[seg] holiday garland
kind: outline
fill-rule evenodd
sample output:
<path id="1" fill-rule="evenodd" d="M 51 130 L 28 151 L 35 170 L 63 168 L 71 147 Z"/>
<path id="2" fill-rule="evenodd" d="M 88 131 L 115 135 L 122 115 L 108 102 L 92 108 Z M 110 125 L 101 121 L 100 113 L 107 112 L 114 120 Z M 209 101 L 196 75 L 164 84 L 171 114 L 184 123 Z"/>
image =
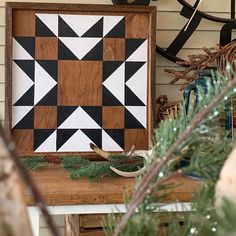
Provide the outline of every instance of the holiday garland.
<path id="1" fill-rule="evenodd" d="M 122 171 L 131 172 L 136 171 L 142 168 L 144 164 L 143 158 L 138 156 L 132 157 L 132 158 L 127 154 L 116 154 L 112 153 L 114 154 L 109 154 L 107 161 L 92 161 L 88 159 L 84 158 L 80 156 L 58 156 L 54 155 L 36 156 L 28 157 L 24 158 L 23 163 L 27 169 L 35 170 L 40 168 L 44 166 L 55 165 L 59 166 L 68 171 L 71 179 L 83 178 L 87 178 L 91 181 L 97 180 L 105 176 L 117 176 L 117 174 L 112 171 L 110 167 L 111 166 Z"/>

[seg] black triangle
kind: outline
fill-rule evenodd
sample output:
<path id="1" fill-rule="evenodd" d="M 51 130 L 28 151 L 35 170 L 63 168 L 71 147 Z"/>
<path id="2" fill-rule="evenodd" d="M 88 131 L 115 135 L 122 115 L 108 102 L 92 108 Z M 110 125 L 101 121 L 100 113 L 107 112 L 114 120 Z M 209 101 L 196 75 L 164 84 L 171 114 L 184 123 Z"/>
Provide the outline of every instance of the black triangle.
<path id="1" fill-rule="evenodd" d="M 113 29 L 104 37 L 111 38 L 125 38 L 125 18 L 122 18 L 122 19 L 118 24 L 113 27 Z"/>
<path id="2" fill-rule="evenodd" d="M 123 106 L 123 104 L 108 90 L 104 85 L 103 88 L 103 105 L 106 106 Z"/>
<path id="3" fill-rule="evenodd" d="M 145 105 L 132 91 L 126 84 L 125 87 L 125 105 L 128 106 L 145 106 Z"/>
<path id="4" fill-rule="evenodd" d="M 30 89 L 26 91 L 26 93 L 19 99 L 17 101 L 14 105 L 17 106 L 34 106 L 34 86 L 32 85 Z"/>
<path id="5" fill-rule="evenodd" d="M 101 127 L 102 125 L 102 107 L 100 106 L 83 106 L 81 107 L 96 123 Z"/>
<path id="6" fill-rule="evenodd" d="M 35 67 L 35 65 L 34 60 L 14 60 L 14 61 L 28 76 L 32 81 L 34 81 Z"/>
<path id="7" fill-rule="evenodd" d="M 55 130 L 53 129 L 35 129 L 34 132 L 34 150 L 36 150 Z"/>
<path id="8" fill-rule="evenodd" d="M 58 106 L 57 109 L 57 126 L 59 127 L 78 107 L 79 106 Z"/>
<path id="9" fill-rule="evenodd" d="M 34 59 L 35 56 L 35 37 L 15 37 L 16 41 L 30 54 Z"/>
<path id="10" fill-rule="evenodd" d="M 44 70 L 56 81 L 57 81 L 58 73 L 58 64 L 57 62 L 59 61 L 55 60 L 39 60 L 37 61 Z"/>
<path id="11" fill-rule="evenodd" d="M 61 37 L 78 37 L 78 36 L 70 26 L 59 16 L 58 21 L 58 36 Z"/>
<path id="12" fill-rule="evenodd" d="M 58 59 L 61 60 L 78 60 L 78 58 L 72 53 L 70 49 L 67 48 L 64 44 L 64 43 L 59 40 L 58 41 Z"/>
<path id="13" fill-rule="evenodd" d="M 36 104 L 39 106 L 56 106 L 57 104 L 57 85 L 55 85 L 40 101 Z"/>
<path id="14" fill-rule="evenodd" d="M 103 64 L 103 81 L 104 81 L 114 72 L 120 67 L 123 62 L 124 61 L 104 61 Z"/>
<path id="15" fill-rule="evenodd" d="M 36 37 L 56 37 L 56 35 L 41 21 L 36 15 Z"/>
<path id="16" fill-rule="evenodd" d="M 15 129 L 33 129 L 34 127 L 34 109 L 32 108 L 23 118 L 20 122 L 18 122 L 14 128 Z"/>
<path id="17" fill-rule="evenodd" d="M 78 129 L 58 129 L 57 132 L 57 150 L 61 148 L 72 136 Z"/>
<path id="18" fill-rule="evenodd" d="M 100 129 L 81 129 L 81 130 L 87 137 L 91 139 L 91 141 L 95 142 L 93 143 L 95 144 L 100 148 L 102 148 L 102 130 Z"/>
<path id="19" fill-rule="evenodd" d="M 123 149 L 124 149 L 124 129 L 104 129 L 107 134 Z"/>
<path id="20" fill-rule="evenodd" d="M 103 35 L 103 16 L 99 21 L 94 24 L 88 31 L 81 36 L 82 37 L 99 37 L 97 38 L 101 37 L 102 39 Z"/>
<path id="21" fill-rule="evenodd" d="M 135 49 L 138 49 L 146 39 L 126 39 L 125 48 L 125 55 L 126 59 L 129 59 L 127 58 L 137 50 Z"/>
<path id="22" fill-rule="evenodd" d="M 125 128 L 137 129 L 139 128 L 143 129 L 145 128 L 126 108 L 125 111 Z"/>
<path id="23" fill-rule="evenodd" d="M 101 41 L 92 48 L 82 59 L 83 60 L 98 61 L 102 61 L 103 59 L 103 41 L 101 38 Z"/>
<path id="24" fill-rule="evenodd" d="M 125 82 L 127 82 L 141 67 L 146 63 L 144 62 L 125 62 Z"/>

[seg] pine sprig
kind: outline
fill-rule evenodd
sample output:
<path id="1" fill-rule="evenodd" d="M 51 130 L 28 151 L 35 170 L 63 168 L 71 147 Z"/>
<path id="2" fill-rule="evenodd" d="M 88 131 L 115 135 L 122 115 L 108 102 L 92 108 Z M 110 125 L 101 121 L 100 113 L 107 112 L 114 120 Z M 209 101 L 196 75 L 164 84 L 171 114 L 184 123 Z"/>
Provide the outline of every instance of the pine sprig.
<path id="1" fill-rule="evenodd" d="M 154 151 L 156 158 L 150 166 L 140 182 L 128 205 L 127 212 L 121 219 L 112 235 L 116 236 L 121 235 L 137 207 L 145 198 L 156 190 L 164 180 L 182 173 L 182 170 L 174 171 L 168 168 L 168 164 L 173 160 L 174 156 L 180 154 L 187 148 L 189 144 L 196 144 L 198 139 L 198 135 L 206 137 L 208 132 L 211 138 L 212 136 L 218 137 L 217 133 L 211 134 L 212 130 L 216 130 L 212 124 L 212 120 L 219 116 L 219 111 L 224 108 L 225 102 L 221 102 L 222 100 L 227 101 L 232 94 L 233 89 L 236 85 L 236 78 L 231 79 L 233 76 L 225 76 L 217 74 L 212 81 L 207 83 L 207 93 L 205 93 L 201 87 L 197 87 L 198 93 L 198 102 L 195 107 L 191 106 L 187 115 L 186 115 L 183 108 L 181 108 L 179 117 L 175 121 L 172 119 L 162 122 L 161 127 L 155 131 L 155 139 Z M 230 70 L 225 74 L 228 75 L 231 73 L 230 68 L 226 68 Z"/>
<path id="2" fill-rule="evenodd" d="M 129 172 L 138 170 L 143 167 L 144 163 L 142 157 L 130 157 L 125 154 L 113 154 L 109 156 L 108 161 L 98 161 L 100 162 L 93 161 L 88 160 L 90 159 L 83 158 L 79 156 L 62 156 L 60 157 L 51 155 L 53 156 L 28 157 L 24 159 L 23 163 L 27 169 L 35 170 L 41 167 L 54 164 L 59 164 L 58 159 L 60 162 L 60 166 L 69 172 L 69 177 L 73 179 L 82 178 L 86 178 L 92 181 L 98 180 L 106 176 L 117 176 L 117 174 L 113 172 L 110 168 L 111 166 L 120 170 L 123 171 Z M 53 161 L 57 160 L 58 161 L 54 163 Z"/>
<path id="3" fill-rule="evenodd" d="M 48 163 L 44 158 L 43 156 L 36 156 L 34 157 L 30 157 L 24 158 L 23 162 L 24 166 L 28 169 L 35 170 L 40 168 L 41 167 L 48 165 Z"/>

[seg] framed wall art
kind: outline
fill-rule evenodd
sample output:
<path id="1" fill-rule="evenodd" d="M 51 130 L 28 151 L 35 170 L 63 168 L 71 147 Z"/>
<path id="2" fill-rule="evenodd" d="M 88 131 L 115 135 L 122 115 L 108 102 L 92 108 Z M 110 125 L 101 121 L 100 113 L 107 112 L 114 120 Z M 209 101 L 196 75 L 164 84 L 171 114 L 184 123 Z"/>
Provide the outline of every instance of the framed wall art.
<path id="1" fill-rule="evenodd" d="M 136 149 L 145 149 L 149 147 L 153 127 L 152 123 L 154 90 L 155 62 L 155 20 L 156 9 L 152 7 L 142 7 L 91 5 L 31 3 L 6 3 L 6 111 L 5 118 L 6 126 L 12 138 L 15 142 L 21 156 L 43 155 L 48 153 L 59 154 L 71 153 L 88 156 L 93 154 L 88 144 L 93 143 L 105 150 L 113 152 L 121 152 L 128 151 L 133 144 Z"/>

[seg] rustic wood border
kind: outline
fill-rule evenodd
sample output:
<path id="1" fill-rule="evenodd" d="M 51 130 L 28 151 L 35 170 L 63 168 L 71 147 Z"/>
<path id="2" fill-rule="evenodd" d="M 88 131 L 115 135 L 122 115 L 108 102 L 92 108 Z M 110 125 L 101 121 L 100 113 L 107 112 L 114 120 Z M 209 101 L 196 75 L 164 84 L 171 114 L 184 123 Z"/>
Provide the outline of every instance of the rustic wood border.
<path id="1" fill-rule="evenodd" d="M 78 4 L 50 3 L 41 3 L 19 2 L 6 2 L 6 34 L 5 43 L 6 47 L 5 52 L 5 76 L 6 80 L 5 85 L 5 126 L 7 133 L 10 138 L 11 132 L 11 116 L 12 108 L 11 110 L 12 98 L 12 33 L 13 29 L 12 20 L 14 12 L 12 11 L 21 9 L 28 10 L 35 10 L 51 12 L 68 12 L 66 13 L 79 12 L 84 13 L 88 12 L 92 12 L 100 14 L 113 13 L 144 13 L 149 14 L 149 33 L 148 62 L 148 102 L 147 107 L 149 107 L 149 110 L 147 114 L 147 127 L 149 139 L 149 146 L 151 143 L 153 133 L 155 110 L 155 57 L 156 37 L 155 33 L 156 17 L 156 7 L 150 6 L 125 6 L 119 5 L 115 6 L 111 5 Z M 85 155 L 89 156 L 88 154 Z"/>

